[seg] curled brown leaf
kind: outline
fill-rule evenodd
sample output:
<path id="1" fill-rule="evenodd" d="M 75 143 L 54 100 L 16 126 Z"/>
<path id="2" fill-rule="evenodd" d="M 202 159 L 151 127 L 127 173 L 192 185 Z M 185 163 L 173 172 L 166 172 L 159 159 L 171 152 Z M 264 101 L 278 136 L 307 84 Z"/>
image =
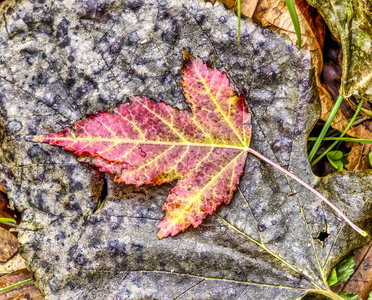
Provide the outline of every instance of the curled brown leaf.
<path id="1" fill-rule="evenodd" d="M 346 147 L 352 148 L 347 158 L 349 162 L 345 167 L 349 170 L 360 170 L 372 168 L 369 161 L 369 153 L 371 152 L 372 144 L 353 143 L 349 142 Z M 354 128 L 356 134 L 358 138 L 367 139 L 372 139 L 372 132 L 362 124 Z M 364 123 L 367 125 L 372 125 L 372 121 Z"/>
<path id="2" fill-rule="evenodd" d="M 4 229 L 0 227 L 0 260 L 1 262 L 5 262 L 17 252 L 18 250 L 19 245 L 16 237 L 7 230 Z"/>
<path id="3" fill-rule="evenodd" d="M 41 300 L 45 298 L 36 287 L 32 281 L 1 293 L 0 295 L 0 299 L 24 299 Z M 18 283 L 28 279 L 32 278 L 32 273 L 25 269 L 21 269 L 16 271 L 0 277 L 0 288 L 4 288 Z"/>

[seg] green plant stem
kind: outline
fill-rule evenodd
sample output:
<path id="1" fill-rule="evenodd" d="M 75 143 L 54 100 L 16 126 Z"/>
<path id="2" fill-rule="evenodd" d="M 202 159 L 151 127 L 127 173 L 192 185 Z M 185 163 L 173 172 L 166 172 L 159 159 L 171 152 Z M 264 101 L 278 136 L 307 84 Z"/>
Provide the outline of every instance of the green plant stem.
<path id="1" fill-rule="evenodd" d="M 325 124 L 322 129 L 322 130 L 315 143 L 312 149 L 309 154 L 309 158 L 310 162 L 312 161 L 322 141 L 323 141 L 326 134 L 336 114 L 343 100 L 343 99 L 342 95 L 339 95 L 335 104 Z"/>
<path id="2" fill-rule="evenodd" d="M 0 288 L 0 293 L 8 290 L 12 289 L 21 285 L 23 285 L 29 282 L 33 281 L 33 278 L 28 278 L 30 279 L 25 280 L 9 286 L 5 287 L 1 289 Z"/>
<path id="3" fill-rule="evenodd" d="M 360 111 L 364 102 L 364 99 L 362 99 L 355 113 L 347 126 L 343 132 L 340 136 L 341 139 L 347 132 L 350 128 L 354 122 Z M 318 157 L 311 163 L 311 166 L 315 165 L 318 161 L 324 157 L 329 151 L 333 149 L 333 148 L 338 142 L 339 141 L 335 141 L 331 146 Z"/>
<path id="4" fill-rule="evenodd" d="M 335 211 L 336 211 L 338 215 L 342 218 L 355 230 L 360 234 L 363 236 L 367 236 L 368 234 L 356 225 L 345 215 L 331 202 L 316 190 L 292 173 L 288 171 L 276 163 L 267 158 L 261 154 L 250 148 L 248 148 L 248 152 L 254 155 L 273 166 L 279 170 L 292 178 L 305 187 L 310 191 L 316 195 Z"/>
<path id="5" fill-rule="evenodd" d="M 328 141 L 353 142 L 364 143 L 368 144 L 372 144 L 372 140 L 370 139 L 365 139 L 351 138 L 345 137 L 347 138 L 335 137 L 327 137 L 322 140 Z M 309 136 L 308 141 L 315 141 L 318 139 L 315 137 L 310 137 Z"/>
<path id="6" fill-rule="evenodd" d="M 286 5 L 288 9 L 292 22 L 294 26 L 297 38 L 298 44 L 298 49 L 301 49 L 301 29 L 297 13 L 294 2 L 293 0 L 285 0 Z"/>
<path id="7" fill-rule="evenodd" d="M 238 0 L 238 43 L 240 43 L 240 38 L 241 22 L 241 0 Z"/>

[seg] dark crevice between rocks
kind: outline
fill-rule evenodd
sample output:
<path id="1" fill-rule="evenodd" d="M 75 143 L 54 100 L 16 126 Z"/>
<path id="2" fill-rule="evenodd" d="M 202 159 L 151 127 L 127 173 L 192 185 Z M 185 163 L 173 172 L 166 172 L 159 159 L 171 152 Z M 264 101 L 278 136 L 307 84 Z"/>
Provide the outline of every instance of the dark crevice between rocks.
<path id="1" fill-rule="evenodd" d="M 106 198 L 108 194 L 108 179 L 106 175 L 106 173 L 103 178 L 103 183 L 100 196 L 96 207 L 93 212 L 96 213 L 97 210 L 102 206 L 103 202 Z"/>

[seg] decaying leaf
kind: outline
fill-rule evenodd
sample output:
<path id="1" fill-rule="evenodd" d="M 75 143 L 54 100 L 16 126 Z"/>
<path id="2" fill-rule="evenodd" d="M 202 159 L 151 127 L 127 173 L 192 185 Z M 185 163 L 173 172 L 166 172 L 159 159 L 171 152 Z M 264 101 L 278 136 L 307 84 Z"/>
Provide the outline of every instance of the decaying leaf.
<path id="1" fill-rule="evenodd" d="M 25 137 L 60 131 L 88 114 L 111 109 L 128 102 L 133 95 L 163 100 L 168 104 L 183 110 L 188 108 L 181 87 L 182 49 L 186 49 L 227 74 L 235 90 L 241 92 L 251 107 L 253 132 L 250 146 L 312 184 L 366 230 L 371 232 L 371 171 L 341 172 L 322 178 L 314 177 L 309 166 L 306 150 L 306 139 L 319 115 L 319 106 L 309 52 L 302 51 L 269 30 L 254 25 L 248 20 L 242 20 L 241 44 L 237 44 L 237 17 L 220 4 L 210 5 L 197 0 L 139 1 L 26 1 L 1 8 L 0 43 L 0 133 L 3 138 L 0 147 L 0 180 L 13 205 L 23 213 L 18 235 L 21 251 L 38 284 L 50 299 L 77 298 L 104 299 L 295 299 L 314 291 L 328 293 L 325 280 L 329 271 L 341 257 L 369 242 L 347 226 L 317 198 L 267 164 L 249 155 L 239 186 L 228 207 L 222 205 L 197 228 L 166 239 L 158 240 L 156 226 L 164 216 L 162 205 L 173 185 L 135 187 L 114 182 L 111 173 L 105 179 L 97 169 L 77 161 L 76 156 L 57 147 L 26 141 Z M 95 210 L 100 197 L 105 198 L 100 208 Z"/>
<path id="2" fill-rule="evenodd" d="M 21 300 L 24 299 L 37 300 L 41 300 L 45 298 L 35 286 L 33 282 L 29 282 L 27 283 L 1 293 L 0 294 L 0 298 L 3 299 Z M 25 269 L 21 269 L 6 275 L 0 277 L 0 288 L 4 288 L 18 283 L 33 277 L 32 276 L 32 273 Z"/>
<path id="3" fill-rule="evenodd" d="M 19 253 L 18 253 L 13 256 L 6 262 L 1 262 L 0 265 L 0 276 L 5 275 L 9 273 L 13 272 L 17 270 L 26 268 L 25 261 L 21 256 Z"/>
<path id="4" fill-rule="evenodd" d="M 349 101 L 351 96 L 359 97 L 369 101 L 372 101 L 372 71 L 371 67 L 372 57 L 372 22 L 372 2 L 369 0 L 352 0 L 346 1 L 324 0 L 307 0 L 309 4 L 318 9 L 329 27 L 332 33 L 340 42 L 342 46 L 343 55 L 342 66 L 342 77 L 340 93 Z"/>
<path id="5" fill-rule="evenodd" d="M 369 153 L 371 152 L 372 146 L 371 144 L 358 143 L 354 143 L 348 142 L 347 147 L 351 148 L 350 152 L 347 158 L 349 162 L 345 167 L 349 170 L 360 170 L 372 168 L 369 161 Z M 366 127 L 362 124 L 355 127 L 354 130 L 358 138 L 365 139 L 372 139 L 372 132 L 365 128 Z"/>
<path id="6" fill-rule="evenodd" d="M 241 3 L 241 12 L 244 16 L 252 18 L 255 12 L 260 1 L 263 1 L 261 0 L 242 0 Z M 234 10 L 235 12 L 238 8 L 238 1 L 236 0 L 219 0 L 222 2 L 230 9 Z"/>
<path id="7" fill-rule="evenodd" d="M 302 39 L 301 48 L 309 50 L 311 54 L 311 58 L 315 69 L 318 90 L 321 103 L 321 114 L 320 119 L 325 121 L 327 120 L 334 105 L 333 97 L 321 81 L 321 76 L 323 68 L 323 57 L 324 33 L 325 28 L 324 21 L 315 9 L 310 6 L 305 0 L 296 0 L 295 4 L 301 27 L 301 31 Z M 288 36 L 295 46 L 297 42 L 297 38 L 292 20 L 284 0 L 272 0 L 246 1 L 242 0 L 241 6 L 242 14 L 253 19 L 259 24 L 268 28 L 273 29 Z M 348 126 L 348 121 L 340 109 L 333 119 L 331 126 L 336 129 L 342 132 Z M 236 10 L 237 5 L 237 1 L 223 1 L 231 10 Z M 348 136 L 356 137 L 353 128 L 349 128 Z"/>
<path id="8" fill-rule="evenodd" d="M 307 4 L 306 0 L 296 0 L 296 9 L 301 27 L 302 42 L 301 47 L 312 52 L 313 63 L 318 73 L 321 72 L 322 66 L 322 51 L 324 43 L 324 24 L 322 19 L 312 7 Z M 264 26 L 276 28 L 281 33 L 285 33 L 290 37 L 291 41 L 295 43 L 297 40 L 293 23 L 291 20 L 289 13 L 284 0 L 267 0 L 268 9 L 263 16 L 262 21 L 262 25 Z"/>
<path id="9" fill-rule="evenodd" d="M 11 257 L 18 251 L 18 247 L 19 245 L 16 237 L 11 233 L 3 228 L 0 227 L 0 260 L 1 262 L 5 262 Z"/>
<path id="10" fill-rule="evenodd" d="M 62 132 L 33 137 L 33 141 L 62 146 L 64 150 L 72 151 L 77 155 L 84 156 L 81 161 L 89 162 L 103 171 L 115 174 L 115 181 L 140 186 L 147 184 L 162 184 L 178 180 L 176 186 L 171 189 L 163 208 L 166 212 L 165 218 L 158 226 L 160 230 L 158 236 L 162 238 L 184 231 L 192 224 L 196 229 L 208 214 L 212 215 L 218 206 L 230 203 L 243 171 L 252 132 L 251 118 L 242 95 L 238 96 L 229 82 L 227 75 L 211 68 L 199 58 L 194 58 L 184 49 L 184 62 L 182 87 L 187 102 L 190 106 L 192 114 L 186 110 L 180 111 L 163 102 L 154 102 L 145 97 L 132 99 L 131 104 L 123 104 L 115 111 L 111 113 L 104 112 L 90 116 L 86 119 L 75 123 L 72 128 L 66 128 Z"/>
<path id="11" fill-rule="evenodd" d="M 321 112 L 320 119 L 325 121 L 327 120 L 334 105 L 334 102 L 330 93 L 325 87 L 321 81 L 321 76 L 323 68 L 324 29 L 325 30 L 324 22 L 316 10 L 309 6 L 306 0 L 296 0 L 295 2 L 301 28 L 302 41 L 301 48 L 309 50 L 311 54 L 312 62 L 314 66 L 316 74 L 317 84 L 319 95 L 321 102 Z M 297 44 L 297 37 L 295 31 L 294 26 L 284 0 L 267 0 L 268 8 L 264 15 L 262 17 L 262 25 L 276 30 L 289 36 L 293 44 Z M 348 124 L 348 121 L 340 109 L 333 119 L 331 126 L 336 129 L 342 132 Z M 348 132 L 348 136 L 356 136 L 351 127 Z"/>

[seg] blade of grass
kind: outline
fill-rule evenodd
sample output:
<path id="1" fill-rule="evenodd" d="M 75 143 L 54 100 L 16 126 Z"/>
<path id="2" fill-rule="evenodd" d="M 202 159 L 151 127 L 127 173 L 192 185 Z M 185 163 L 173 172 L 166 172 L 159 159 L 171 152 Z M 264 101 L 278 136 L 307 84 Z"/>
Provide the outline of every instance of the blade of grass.
<path id="1" fill-rule="evenodd" d="M 297 38 L 298 44 L 298 48 L 300 51 L 301 45 L 301 29 L 297 13 L 293 0 L 285 0 L 292 22 L 294 26 Z"/>
<path id="2" fill-rule="evenodd" d="M 13 227 L 17 227 L 17 224 L 8 222 L 1 222 L 0 220 L 0 223 L 5 225 Z"/>
<path id="3" fill-rule="evenodd" d="M 14 288 L 27 283 L 33 281 L 33 278 L 28 278 L 30 279 L 25 280 L 9 286 L 5 287 L 0 289 L 0 293 Z"/>
<path id="4" fill-rule="evenodd" d="M 240 43 L 240 37 L 241 21 L 241 0 L 238 0 L 238 43 Z"/>
<path id="5" fill-rule="evenodd" d="M 335 104 L 325 124 L 322 129 L 322 130 L 315 143 L 312 149 L 309 154 L 309 158 L 310 162 L 312 161 L 316 153 L 328 130 L 343 100 L 343 99 L 342 95 L 339 95 Z"/>
<path id="6" fill-rule="evenodd" d="M 355 113 L 347 126 L 340 136 L 341 139 L 347 132 L 350 128 L 354 122 L 360 111 L 364 102 L 364 99 L 362 99 L 358 106 L 358 107 Z M 335 141 L 331 146 L 318 157 L 311 163 L 311 166 L 315 165 L 318 161 L 324 157 L 328 152 L 332 150 L 334 146 L 339 142 L 337 141 Z"/>
<path id="7" fill-rule="evenodd" d="M 1 217 L 0 220 L 0 222 L 5 222 L 16 223 L 16 221 L 14 219 L 10 218 L 5 218 Z"/>
<path id="8" fill-rule="evenodd" d="M 350 142 L 356 142 L 361 143 L 372 144 L 372 140 L 370 139 L 365 139 L 351 138 L 345 137 L 347 138 L 335 137 L 327 137 L 322 140 L 329 141 L 333 141 Z M 313 137 L 309 137 L 308 140 L 311 141 L 315 141 L 319 138 Z"/>

